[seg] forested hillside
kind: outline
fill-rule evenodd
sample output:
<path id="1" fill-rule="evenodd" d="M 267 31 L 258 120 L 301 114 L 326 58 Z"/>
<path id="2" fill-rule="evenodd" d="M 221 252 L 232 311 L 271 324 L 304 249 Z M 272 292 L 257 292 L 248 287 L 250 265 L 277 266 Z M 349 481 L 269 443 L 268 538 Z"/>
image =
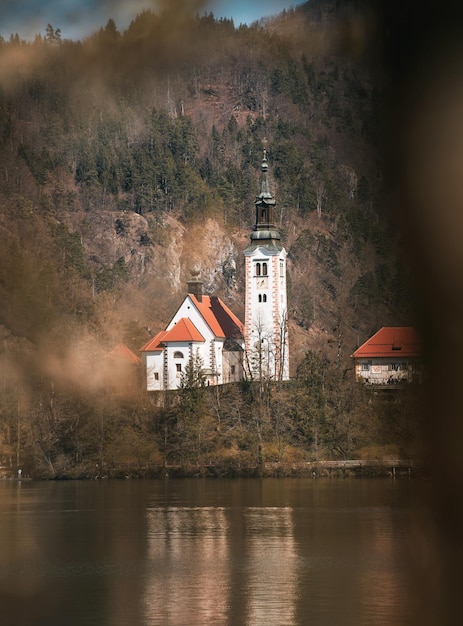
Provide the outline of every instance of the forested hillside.
<path id="1" fill-rule="evenodd" d="M 296 458 L 318 455 L 347 457 L 378 445 L 411 455 L 411 433 L 407 410 L 394 408 L 396 423 L 387 422 L 388 402 L 374 411 L 357 396 L 349 354 L 381 326 L 414 324 L 411 292 L 399 252 L 402 244 L 388 206 L 381 155 L 383 87 L 358 29 L 362 22 L 354 3 L 342 9 L 332 1 L 311 2 L 248 27 L 215 16 L 143 12 L 121 33 L 112 20 L 83 41 L 62 40 L 60 29 L 50 24 L 30 43 L 15 35 L 0 44 L 0 322 L 3 395 L 0 410 L 1 463 L 12 466 L 23 462 L 50 474 L 88 475 L 90 466 L 130 467 L 156 463 L 245 457 L 251 464 L 258 454 L 280 460 L 289 449 Z M 206 292 L 217 294 L 243 318 L 243 255 L 254 220 L 254 200 L 259 188 L 259 166 L 266 145 L 273 190 L 277 200 L 277 223 L 289 255 L 289 326 L 293 388 L 260 390 L 228 388 L 216 395 L 187 391 L 161 407 L 136 386 L 116 384 L 119 394 L 109 393 L 107 353 L 122 341 L 135 351 L 167 322 L 184 295 L 191 267 L 199 265 Z"/>

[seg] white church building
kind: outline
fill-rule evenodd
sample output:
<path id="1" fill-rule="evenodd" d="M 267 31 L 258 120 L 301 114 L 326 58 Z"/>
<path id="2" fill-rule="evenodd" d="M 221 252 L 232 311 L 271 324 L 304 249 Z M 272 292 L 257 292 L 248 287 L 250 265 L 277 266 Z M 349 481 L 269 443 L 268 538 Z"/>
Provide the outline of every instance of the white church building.
<path id="1" fill-rule="evenodd" d="M 244 348 L 242 323 L 218 297 L 202 295 L 202 282 L 194 277 L 188 284 L 188 294 L 166 328 L 151 339 L 141 348 L 142 356 L 145 367 L 148 391 L 170 390 L 179 388 L 186 368 L 192 359 L 199 358 L 207 386 L 241 381 L 243 377 L 243 354 Z"/>
<path id="2" fill-rule="evenodd" d="M 199 358 L 207 385 L 218 385 L 240 381 L 245 377 L 252 380 L 269 379 L 286 381 L 289 377 L 289 362 L 287 318 L 286 271 L 286 252 L 280 241 L 280 235 L 274 226 L 274 214 L 275 200 L 269 188 L 267 159 L 265 151 L 262 166 L 260 194 L 256 198 L 256 223 L 250 237 L 250 244 L 245 251 L 245 321 L 244 325 L 223 302 L 220 298 L 202 294 L 202 283 L 197 274 L 193 275 L 188 283 L 188 294 L 165 329 L 152 338 L 140 349 L 146 373 L 146 387 L 148 391 L 172 390 L 180 387 L 185 369 L 192 359 Z"/>

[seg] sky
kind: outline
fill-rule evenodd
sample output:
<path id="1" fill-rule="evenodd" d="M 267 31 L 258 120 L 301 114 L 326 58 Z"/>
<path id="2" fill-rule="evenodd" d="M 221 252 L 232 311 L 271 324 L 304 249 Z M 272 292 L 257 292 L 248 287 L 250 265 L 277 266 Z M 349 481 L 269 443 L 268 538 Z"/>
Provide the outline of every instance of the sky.
<path id="1" fill-rule="evenodd" d="M 38 33 L 45 35 L 46 24 L 51 24 L 55 29 L 59 28 L 63 39 L 81 39 L 105 26 L 109 18 L 113 18 L 119 31 L 125 30 L 133 18 L 144 9 L 150 9 L 157 12 L 164 6 L 171 6 L 185 7 L 193 12 L 201 15 L 212 11 L 215 17 L 233 18 L 236 27 L 242 24 L 249 24 L 262 17 L 280 13 L 283 9 L 287 9 L 303 3 L 303 0 L 0 0 L 0 35 L 7 40 L 11 34 L 18 34 L 21 39 L 30 40 Z"/>

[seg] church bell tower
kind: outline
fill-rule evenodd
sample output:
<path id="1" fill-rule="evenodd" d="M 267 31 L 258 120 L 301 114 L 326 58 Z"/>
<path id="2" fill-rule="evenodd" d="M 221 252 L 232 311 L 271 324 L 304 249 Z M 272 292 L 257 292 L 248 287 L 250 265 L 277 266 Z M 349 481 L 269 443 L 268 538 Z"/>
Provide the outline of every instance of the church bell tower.
<path id="1" fill-rule="evenodd" d="M 249 376 L 255 380 L 269 379 L 278 380 L 289 380 L 289 360 L 287 316 L 286 260 L 287 252 L 281 244 L 279 232 L 275 229 L 274 218 L 275 198 L 271 192 L 268 177 L 268 163 L 265 149 L 261 170 L 260 193 L 255 200 L 255 225 L 250 237 L 250 244 L 244 252 L 245 258 L 245 337 L 246 363 Z"/>

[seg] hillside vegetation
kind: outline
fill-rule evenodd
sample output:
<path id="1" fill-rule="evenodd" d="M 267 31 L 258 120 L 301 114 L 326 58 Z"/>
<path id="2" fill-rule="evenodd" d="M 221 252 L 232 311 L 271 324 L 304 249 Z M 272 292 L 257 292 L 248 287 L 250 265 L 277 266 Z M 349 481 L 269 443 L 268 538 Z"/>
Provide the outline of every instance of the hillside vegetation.
<path id="1" fill-rule="evenodd" d="M 410 398 L 372 400 L 355 386 L 350 353 L 381 326 L 414 324 L 411 290 L 400 256 L 401 242 L 387 205 L 381 156 L 383 87 L 372 66 L 355 2 L 342 10 L 331 1 L 311 2 L 248 27 L 215 16 L 143 12 L 121 33 L 112 20 L 84 41 L 65 41 L 51 24 L 30 43 L 16 36 L 0 43 L 0 318 L 2 377 L 0 416 L 0 460 L 6 466 L 24 465 L 45 475 L 92 475 L 96 464 L 107 472 L 164 463 L 243 461 L 346 457 L 358 454 L 414 454 Z M 191 267 L 200 266 L 206 292 L 217 294 L 243 318 L 244 251 L 254 219 L 254 200 L 259 188 L 259 166 L 266 145 L 277 206 L 277 224 L 289 254 L 289 315 L 292 383 L 283 388 L 228 388 L 211 393 L 187 384 L 180 394 L 161 399 L 146 396 L 139 381 L 116 380 L 106 354 L 121 341 L 135 351 L 167 323 L 184 295 Z"/>

